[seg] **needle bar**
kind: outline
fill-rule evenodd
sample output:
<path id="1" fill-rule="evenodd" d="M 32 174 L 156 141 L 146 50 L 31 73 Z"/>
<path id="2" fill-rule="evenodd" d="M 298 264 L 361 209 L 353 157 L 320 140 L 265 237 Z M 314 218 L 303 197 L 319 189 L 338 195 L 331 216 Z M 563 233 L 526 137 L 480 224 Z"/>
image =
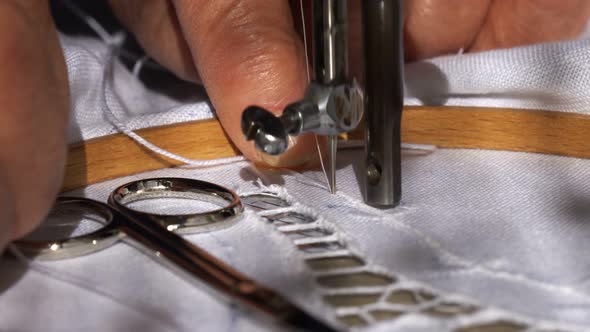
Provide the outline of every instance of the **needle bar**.
<path id="1" fill-rule="evenodd" d="M 314 71 L 316 81 L 325 84 L 336 84 L 344 82 L 348 79 L 348 61 L 347 28 L 348 24 L 347 13 L 347 0 L 319 0 L 313 2 L 313 34 L 314 56 Z M 328 136 L 327 175 L 329 188 L 331 193 L 336 193 L 336 177 L 337 135 Z"/>

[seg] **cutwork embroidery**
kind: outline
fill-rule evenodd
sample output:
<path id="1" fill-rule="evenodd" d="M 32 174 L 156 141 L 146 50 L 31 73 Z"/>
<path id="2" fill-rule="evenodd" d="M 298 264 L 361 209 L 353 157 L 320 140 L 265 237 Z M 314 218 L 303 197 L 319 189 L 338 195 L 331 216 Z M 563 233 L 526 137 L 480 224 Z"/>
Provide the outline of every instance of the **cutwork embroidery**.
<path id="1" fill-rule="evenodd" d="M 320 290 L 324 302 L 333 308 L 336 318 L 345 325 L 352 328 L 369 326 L 385 320 L 395 320 L 408 315 L 418 315 L 433 320 L 434 327 L 460 332 L 515 331 L 541 331 L 534 323 L 493 308 L 487 308 L 460 297 L 436 291 L 428 287 L 392 274 L 367 262 L 359 252 L 347 246 L 346 241 L 331 223 L 311 209 L 293 200 L 284 189 L 274 191 L 272 189 L 261 193 L 250 193 L 242 195 L 242 200 L 247 209 L 254 210 L 261 219 L 274 226 L 277 231 L 290 238 L 295 246 L 304 254 L 304 258 Z"/>

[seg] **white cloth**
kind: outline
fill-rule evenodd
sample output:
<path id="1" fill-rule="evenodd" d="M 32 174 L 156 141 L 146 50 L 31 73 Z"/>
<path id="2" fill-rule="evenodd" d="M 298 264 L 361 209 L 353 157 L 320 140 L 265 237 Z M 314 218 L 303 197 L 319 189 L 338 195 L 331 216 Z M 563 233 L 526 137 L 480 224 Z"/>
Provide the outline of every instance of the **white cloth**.
<path id="1" fill-rule="evenodd" d="M 340 153 L 339 193 L 333 196 L 318 184 L 319 173 L 253 171 L 247 162 L 207 169 L 166 169 L 100 183 L 74 193 L 104 201 L 113 188 L 132 179 L 160 176 L 178 176 L 208 180 L 244 193 L 276 190 L 308 214 L 320 216 L 322 226 L 332 230 L 345 246 L 367 262 L 365 270 L 381 272 L 401 280 L 394 287 L 429 290 L 439 297 L 475 305 L 482 309 L 474 315 L 438 320 L 424 315 L 408 313 L 400 318 L 375 325 L 376 329 L 405 331 L 409 329 L 446 330 L 465 324 L 499 319 L 524 323 L 535 329 L 544 327 L 581 330 L 590 325 L 590 290 L 588 280 L 590 264 L 585 258 L 590 250 L 587 201 L 590 197 L 590 161 L 578 159 L 521 153 L 459 150 L 438 150 L 427 156 L 404 156 L 404 196 L 402 206 L 392 210 L 380 210 L 362 205 L 353 163 L 362 151 Z M 10 271 L 0 302 L 0 319 L 3 328 L 10 330 L 79 330 L 84 328 L 116 330 L 149 327 L 156 330 L 217 330 L 248 331 L 263 328 L 253 321 L 225 306 L 203 288 L 188 283 L 128 245 L 118 244 L 98 253 L 73 259 L 40 263 L 52 271 L 52 278 L 33 270 L 23 271 L 16 262 L 3 261 L 1 271 Z M 339 312 L 321 303 L 321 295 L 330 292 L 314 282 L 314 275 L 304 263 L 306 254 L 296 248 L 291 240 L 252 212 L 247 212 L 242 220 L 230 228 L 206 234 L 191 235 L 187 238 L 257 280 L 277 290 L 315 314 L 331 318 Z M 265 183 L 282 183 L 280 187 L 261 187 L 259 173 Z M 55 276 L 68 277 L 68 282 L 56 280 Z"/>
<path id="2" fill-rule="evenodd" d="M 428 156 L 406 156 L 403 163 L 404 195 L 402 207 L 387 212 L 362 206 L 352 163 L 360 157 L 342 152 L 338 176 L 340 193 L 334 197 L 318 186 L 318 173 L 264 173 L 265 182 L 280 184 L 279 190 L 324 219 L 323 223 L 334 230 L 346 245 L 367 261 L 370 269 L 402 279 L 399 285 L 427 289 L 443 297 L 482 307 L 474 316 L 437 320 L 415 312 L 373 326 L 375 330 L 449 330 L 467 324 L 501 319 L 523 323 L 536 330 L 547 328 L 585 330 L 590 326 L 589 243 L 590 231 L 588 203 L 590 196 L 589 172 L 590 161 L 532 154 L 487 151 L 437 150 Z M 0 330 L 22 331 L 39 330 L 53 331 L 106 330 L 249 331 L 274 329 L 239 313 L 216 299 L 205 288 L 193 286 L 127 245 L 119 244 L 94 255 L 42 264 L 49 269 L 49 276 L 7 260 L 0 260 Z M 590 72 L 589 41 L 583 40 L 440 58 L 406 66 L 407 103 L 514 107 L 588 113 Z M 231 265 L 286 295 L 309 311 L 333 319 L 339 312 L 321 302 L 322 289 L 304 262 L 305 255 L 294 247 L 293 242 L 250 211 L 235 227 L 208 234 L 191 235 L 187 237 Z M 70 131 L 70 143 L 115 132 L 104 115 L 99 89 L 105 47 L 95 40 L 62 36 L 74 106 Z M 108 96 L 117 95 L 127 110 L 110 97 L 115 113 L 133 129 L 212 117 L 212 113 L 205 100 L 179 101 L 148 90 L 119 63 L 115 71 L 115 87 L 109 87 Z M 205 179 L 245 192 L 260 191 L 256 175 L 245 162 L 209 169 L 168 169 L 130 177 L 179 176 Z M 109 191 L 129 177 L 91 186 L 77 194 L 104 200 Z"/>
<path id="3" fill-rule="evenodd" d="M 464 54 L 436 58 L 406 65 L 405 71 L 406 105 L 433 105 L 478 106 L 538 109 L 589 114 L 590 94 L 590 38 L 573 41 L 530 46 L 472 54 Z M 115 129 L 106 117 L 100 89 L 107 46 L 95 39 L 70 37 L 61 35 L 61 41 L 64 49 L 71 89 L 73 109 L 69 134 L 70 143 L 115 133 Z M 118 61 L 114 71 L 114 88 L 107 84 L 107 95 L 110 105 L 117 117 L 133 129 L 211 118 L 215 115 L 204 96 L 197 93 L 192 100 L 178 100 L 155 92 L 147 88 Z"/>
<path id="4" fill-rule="evenodd" d="M 68 70 L 73 110 L 70 121 L 68 140 L 71 143 L 116 133 L 116 129 L 109 121 L 105 111 L 101 87 L 106 56 L 107 46 L 102 42 L 93 38 L 72 37 L 61 34 L 61 41 Z M 188 100 L 177 100 L 171 97 L 151 91 L 121 64 L 117 60 L 113 73 L 113 80 L 108 83 L 106 96 L 113 111 L 131 130 L 136 129 L 209 118 L 213 117 L 213 113 L 202 93 L 198 94 Z"/>

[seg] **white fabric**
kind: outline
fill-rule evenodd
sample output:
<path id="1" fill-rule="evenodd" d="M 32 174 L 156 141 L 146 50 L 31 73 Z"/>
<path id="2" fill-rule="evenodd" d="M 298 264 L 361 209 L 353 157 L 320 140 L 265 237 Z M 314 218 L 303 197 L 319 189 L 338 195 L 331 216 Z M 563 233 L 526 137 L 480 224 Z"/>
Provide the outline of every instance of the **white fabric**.
<path id="1" fill-rule="evenodd" d="M 338 231 L 338 235 L 375 269 L 402 279 L 403 284 L 413 284 L 484 308 L 473 320 L 482 322 L 502 318 L 527 324 L 535 329 L 550 328 L 585 330 L 590 324 L 590 264 L 586 258 L 590 252 L 588 213 L 590 161 L 530 154 L 486 151 L 438 150 L 427 156 L 404 157 L 404 204 L 394 211 L 382 211 L 362 206 L 352 162 L 361 158 L 348 155 L 342 158 L 338 176 L 340 192 L 334 197 L 318 186 L 319 174 L 264 173 L 265 182 L 279 184 L 287 195 L 324 218 L 326 223 Z M 46 275 L 12 261 L 0 260 L 0 330 L 22 331 L 39 330 L 54 331 L 105 330 L 252 331 L 275 329 L 234 311 L 201 287 L 195 287 L 125 244 L 118 244 L 95 255 L 44 264 Z M 407 103 L 495 106 L 588 113 L 590 72 L 590 40 L 582 40 L 439 58 L 406 66 Z M 278 290 L 310 311 L 333 320 L 337 312 L 320 301 L 322 292 L 293 242 L 249 212 L 237 226 L 213 233 L 192 235 L 188 238 L 258 280 Z M 99 90 L 106 46 L 96 40 L 61 36 L 71 85 L 73 110 L 69 135 L 70 143 L 113 133 L 114 129 L 105 118 Z M 115 86 L 108 89 L 110 107 L 133 129 L 213 117 L 213 113 L 202 96 L 186 103 L 151 91 L 118 63 L 115 72 Z M 209 169 L 169 169 L 131 177 L 171 175 L 206 179 L 243 191 L 260 191 L 256 173 L 245 162 Z M 448 330 L 470 323 L 469 318 L 434 320 L 419 314 L 407 314 L 401 318 L 373 326 L 375 330 Z M 109 191 L 129 177 L 95 185 L 78 194 L 104 200 Z"/>
<path id="2" fill-rule="evenodd" d="M 68 135 L 69 142 L 73 143 L 97 137 L 117 133 L 115 127 L 108 121 L 102 96 L 101 85 L 107 53 L 107 46 L 97 39 L 76 37 L 61 35 L 61 41 L 68 70 L 73 110 L 71 117 Z M 131 129 L 136 129 L 214 117 L 213 113 L 204 96 L 197 94 L 191 99 L 179 101 L 162 94 L 155 93 L 147 88 L 117 60 L 113 74 L 114 88 L 112 83 L 107 84 L 107 97 L 109 105 L 118 118 Z"/>
<path id="3" fill-rule="evenodd" d="M 402 318 L 375 325 L 375 329 L 405 331 L 409 329 L 448 330 L 461 325 L 500 319 L 526 323 L 532 328 L 556 328 L 583 330 L 590 325 L 590 289 L 587 281 L 590 265 L 586 258 L 590 249 L 587 201 L 590 197 L 590 161 L 524 153 L 457 150 L 438 150 L 427 156 L 404 156 L 404 195 L 402 207 L 391 210 L 380 210 L 362 205 L 353 163 L 362 151 L 340 153 L 339 194 L 332 196 L 317 181 L 321 174 L 254 170 L 245 162 L 208 169 L 165 169 L 97 184 L 75 193 L 104 201 L 111 190 L 128 180 L 157 176 L 178 176 L 210 180 L 243 193 L 276 190 L 298 206 L 298 210 L 319 215 L 325 225 L 334 230 L 344 244 L 367 262 L 371 271 L 382 271 L 401 280 L 396 286 L 420 285 L 441 297 L 456 298 L 482 308 L 475 317 L 435 319 L 418 314 L 407 314 Z M 149 327 L 155 330 L 219 330 L 246 331 L 264 329 L 259 323 L 221 304 L 203 288 L 189 284 L 128 245 L 118 244 L 93 255 L 66 260 L 40 263 L 51 271 L 52 278 L 33 270 L 22 271 L 17 262 L 2 261 L 4 290 L 0 298 L 0 320 L 2 328 L 10 330 L 78 330 L 85 328 L 114 330 Z M 234 227 L 212 233 L 186 237 L 257 280 L 281 292 L 313 313 L 331 318 L 338 312 L 322 304 L 320 295 L 327 291 L 314 282 L 313 275 L 304 262 L 305 255 L 287 238 L 250 211 Z M 283 184 L 279 187 L 261 187 L 260 181 Z M 67 282 L 56 280 L 55 276 L 67 277 Z"/>
<path id="4" fill-rule="evenodd" d="M 540 109 L 588 114 L 590 101 L 590 38 L 573 41 L 530 46 L 472 54 L 464 54 L 437 58 L 407 65 L 405 69 L 406 85 L 406 105 L 434 105 L 479 106 Z M 117 132 L 105 116 L 100 87 L 107 46 L 95 39 L 61 36 L 70 81 L 73 109 L 69 138 L 72 143 Z M 154 92 L 147 88 L 123 66 L 118 61 L 114 71 L 114 88 L 108 83 L 107 94 L 110 106 L 121 121 L 133 129 L 211 118 L 214 114 L 203 95 L 197 93 L 193 99 L 180 101 Z"/>
<path id="5" fill-rule="evenodd" d="M 517 108 L 541 109 L 589 114 L 588 105 L 590 100 L 589 83 L 588 78 L 590 74 L 590 39 L 581 39 L 576 41 L 529 46 L 505 50 L 498 50 L 475 54 L 463 54 L 438 58 L 406 65 L 406 89 L 408 98 L 405 103 L 412 104 L 500 107 Z"/>

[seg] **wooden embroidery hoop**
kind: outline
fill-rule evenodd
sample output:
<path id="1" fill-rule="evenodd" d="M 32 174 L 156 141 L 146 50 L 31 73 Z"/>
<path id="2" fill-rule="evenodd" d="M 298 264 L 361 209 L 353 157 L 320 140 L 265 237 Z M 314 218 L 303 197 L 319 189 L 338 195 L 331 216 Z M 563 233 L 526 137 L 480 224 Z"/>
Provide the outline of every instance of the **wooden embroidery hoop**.
<path id="1" fill-rule="evenodd" d="M 590 116 L 572 113 L 532 110 L 473 107 L 438 107 L 421 106 L 404 108 L 402 124 L 402 141 L 408 143 L 429 144 L 444 148 L 487 149 L 539 153 L 581 158 L 590 158 Z M 157 169 L 178 166 L 179 162 L 162 157 L 140 146 L 125 135 L 117 134 L 90 140 L 70 146 L 62 192 L 114 178 Z M 167 150 L 191 159 L 213 159 L 240 155 L 239 151 L 235 148 L 224 133 L 218 121 L 213 119 L 138 130 L 137 132 L 149 141 Z M 351 134 L 352 138 L 363 138 L 362 130 Z"/>

